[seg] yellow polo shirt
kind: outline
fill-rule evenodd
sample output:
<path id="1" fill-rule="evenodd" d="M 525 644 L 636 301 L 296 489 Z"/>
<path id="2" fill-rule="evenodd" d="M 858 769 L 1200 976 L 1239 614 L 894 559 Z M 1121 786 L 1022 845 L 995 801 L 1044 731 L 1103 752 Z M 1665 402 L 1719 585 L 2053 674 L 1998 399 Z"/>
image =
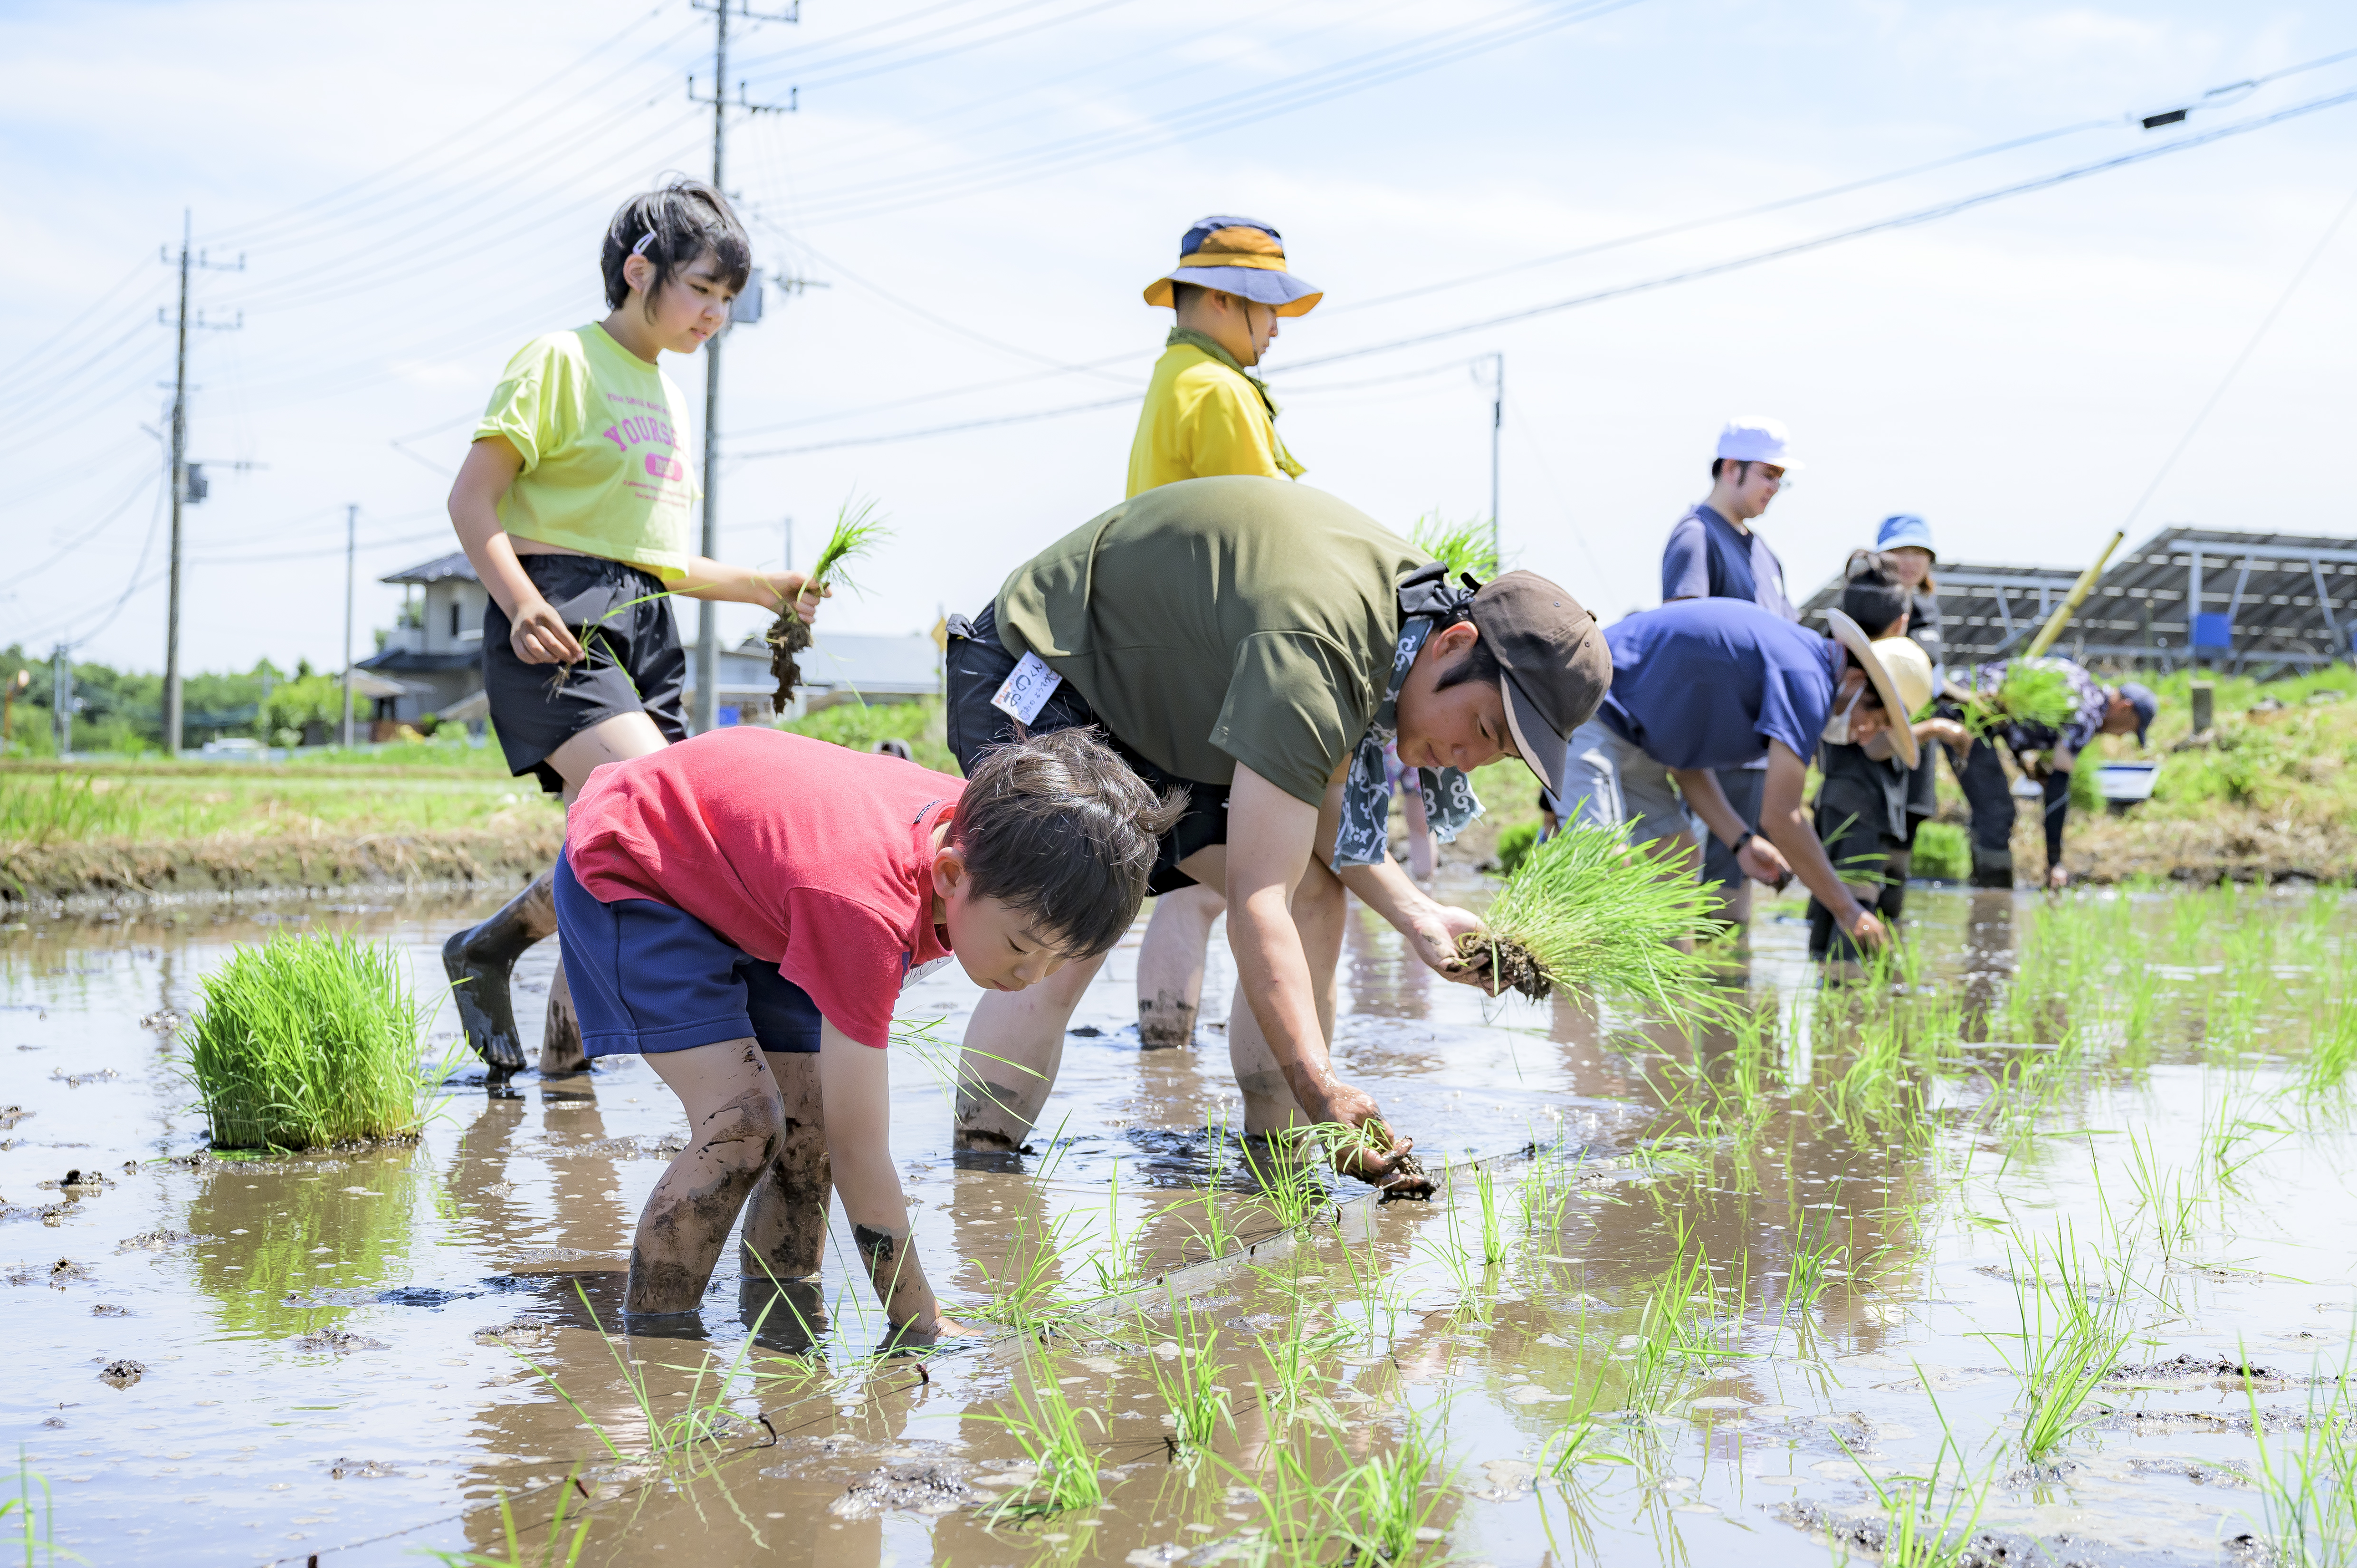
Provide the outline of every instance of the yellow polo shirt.
<path id="1" fill-rule="evenodd" d="M 1287 452 L 1256 390 L 1243 377 L 1194 346 L 1182 343 L 1168 348 L 1154 368 L 1131 452 L 1125 499 L 1183 479 L 1235 475 L 1296 478 L 1306 471 Z"/>

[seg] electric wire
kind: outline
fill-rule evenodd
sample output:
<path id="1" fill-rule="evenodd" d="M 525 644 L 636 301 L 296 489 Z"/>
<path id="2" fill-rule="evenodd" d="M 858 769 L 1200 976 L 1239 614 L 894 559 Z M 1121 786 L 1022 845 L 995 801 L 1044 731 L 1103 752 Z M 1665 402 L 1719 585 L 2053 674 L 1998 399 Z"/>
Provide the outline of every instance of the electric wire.
<path id="1" fill-rule="evenodd" d="M 76 317 L 0 371 L 0 380 L 12 378 L 27 371 L 99 312 L 142 274 L 157 264 L 143 259 Z M 153 294 L 163 281 L 158 275 L 151 285 L 148 293 Z"/>

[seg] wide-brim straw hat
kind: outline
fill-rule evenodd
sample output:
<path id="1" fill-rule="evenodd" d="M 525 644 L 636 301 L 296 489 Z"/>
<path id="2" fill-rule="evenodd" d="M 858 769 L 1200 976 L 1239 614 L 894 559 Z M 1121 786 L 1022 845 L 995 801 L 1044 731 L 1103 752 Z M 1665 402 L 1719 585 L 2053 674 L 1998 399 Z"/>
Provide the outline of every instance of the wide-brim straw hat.
<path id="1" fill-rule="evenodd" d="M 1824 614 L 1835 639 L 1861 668 L 1883 701 L 1892 746 L 1903 766 L 1911 770 L 1917 766 L 1920 754 L 1910 719 L 1920 703 L 1910 705 L 1872 642 L 1854 619 L 1838 609 L 1828 608 Z M 1904 641 L 1914 649 L 1911 639 L 1895 639 L 1889 641 Z M 1928 680 L 1922 700 L 1929 700 Z"/>
<path id="2" fill-rule="evenodd" d="M 1289 274 L 1281 236 L 1272 226 L 1248 218 L 1216 216 L 1198 220 L 1181 239 L 1178 266 L 1145 288 L 1145 303 L 1157 307 L 1175 307 L 1174 282 L 1182 282 L 1271 306 L 1278 316 L 1294 317 L 1308 313 L 1322 297 L 1322 290 Z"/>

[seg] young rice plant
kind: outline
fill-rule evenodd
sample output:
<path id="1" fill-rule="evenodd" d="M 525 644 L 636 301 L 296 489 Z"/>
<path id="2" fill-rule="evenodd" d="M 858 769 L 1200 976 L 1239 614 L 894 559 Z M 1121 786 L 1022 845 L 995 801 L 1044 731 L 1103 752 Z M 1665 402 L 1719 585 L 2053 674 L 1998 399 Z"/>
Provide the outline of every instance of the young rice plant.
<path id="1" fill-rule="evenodd" d="M 1511 988 L 1534 1000 L 1545 999 L 1556 983 L 1632 995 L 1676 1015 L 1704 1008 L 1708 966 L 1677 945 L 1704 932 L 1714 897 L 1692 877 L 1666 878 L 1659 863 L 1631 850 L 1616 829 L 1572 823 L 1530 853 L 1491 905 L 1484 931 L 1459 937 L 1459 955 L 1487 973 L 1486 988 L 1495 996 Z"/>
<path id="2" fill-rule="evenodd" d="M 202 1096 L 215 1147 L 296 1149 L 413 1134 L 423 1122 L 421 1097 L 427 1078 L 419 1062 L 420 1012 L 394 949 L 347 935 L 277 936 L 260 947 L 240 947 L 221 967 L 200 978 L 200 1007 L 187 1027 L 185 1070 Z"/>
<path id="3" fill-rule="evenodd" d="M 877 515 L 875 501 L 847 502 L 840 509 L 832 532 L 807 577 L 817 589 L 837 584 L 856 593 L 859 589 L 847 569 L 848 564 L 868 554 L 891 532 Z M 813 645 L 813 632 L 791 601 L 782 605 L 765 639 L 772 648 L 771 671 L 778 682 L 775 698 L 778 712 L 788 711 L 794 689 L 802 682 L 797 657 Z"/>
<path id="4" fill-rule="evenodd" d="M 1419 518 L 1410 530 L 1410 542 L 1446 566 L 1452 576 L 1467 573 L 1484 582 L 1497 573 L 1499 561 L 1495 547 L 1493 522 L 1486 519 L 1470 519 L 1455 522 L 1447 521 L 1435 512 Z"/>

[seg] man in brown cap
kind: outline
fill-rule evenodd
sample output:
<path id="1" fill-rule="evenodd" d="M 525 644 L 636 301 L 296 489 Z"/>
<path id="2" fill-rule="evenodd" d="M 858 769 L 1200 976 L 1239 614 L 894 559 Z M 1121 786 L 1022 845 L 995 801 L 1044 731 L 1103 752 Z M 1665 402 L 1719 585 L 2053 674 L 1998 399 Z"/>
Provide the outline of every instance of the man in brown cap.
<path id="1" fill-rule="evenodd" d="M 1416 769 L 1433 831 L 1447 839 L 1480 811 L 1464 775 L 1504 755 L 1519 756 L 1550 789 L 1563 786 L 1567 737 L 1596 709 L 1612 678 L 1602 630 L 1569 594 L 1526 571 L 1476 587 L 1335 497 L 1278 479 L 1241 476 L 1190 479 L 1148 490 L 1089 522 L 1017 570 L 980 616 L 952 618 L 948 661 L 948 740 L 963 766 L 1015 733 L 1097 724 L 1131 768 L 1158 789 L 1185 789 L 1189 808 L 1162 841 L 1148 887 L 1157 893 L 1199 883 L 1223 890 L 1238 979 L 1227 1037 L 1251 1135 L 1312 1122 L 1363 1125 L 1381 1117 L 1372 1099 L 1335 1077 L 1329 1057 L 1346 888 L 1404 933 L 1415 955 L 1443 977 L 1474 983 L 1455 945 L 1480 919 L 1426 897 L 1388 857 L 1383 746 Z M 969 1026 L 956 1120 L 961 1147 L 1006 1149 L 1021 1144 L 1052 1088 L 1069 1016 L 1101 961 L 1074 961 L 1027 993 L 983 997 Z M 1346 1158 L 1345 1166 L 1372 1181 L 1392 1172 L 1410 1141 L 1394 1136 L 1388 1153 Z"/>

